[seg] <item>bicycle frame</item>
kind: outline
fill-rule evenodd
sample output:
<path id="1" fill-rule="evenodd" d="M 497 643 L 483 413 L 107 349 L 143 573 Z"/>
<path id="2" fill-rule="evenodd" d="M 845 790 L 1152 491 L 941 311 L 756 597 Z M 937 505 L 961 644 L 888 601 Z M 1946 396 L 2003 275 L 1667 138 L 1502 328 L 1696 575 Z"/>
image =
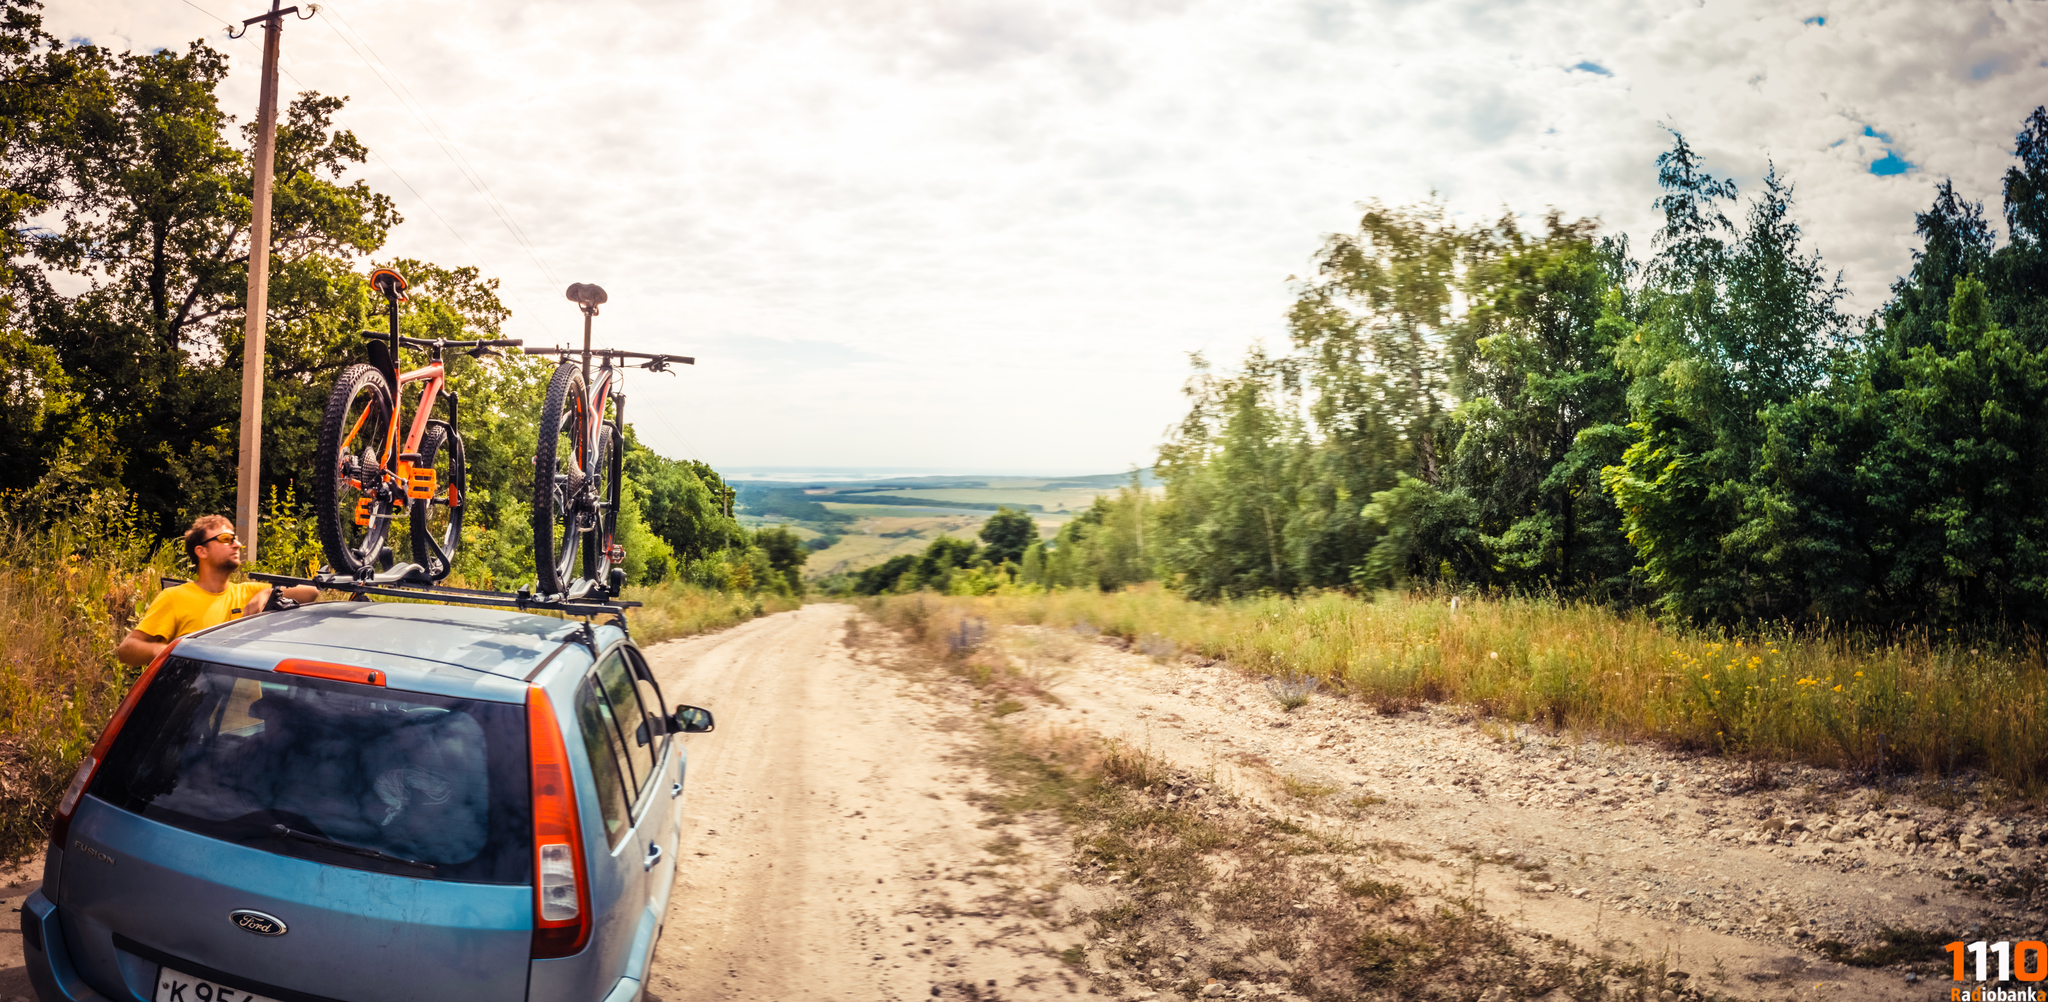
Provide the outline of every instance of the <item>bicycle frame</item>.
<path id="1" fill-rule="evenodd" d="M 623 393 L 613 394 L 613 387 L 620 374 L 612 366 L 610 357 L 605 357 L 597 373 L 599 379 L 592 385 L 586 375 L 586 385 L 589 391 L 588 399 L 578 404 L 594 415 L 595 420 L 585 422 L 587 430 L 585 441 L 578 446 L 578 465 L 588 470 L 590 458 L 598 453 L 605 426 L 604 412 L 608 404 L 614 408 L 613 422 L 623 431 L 625 398 Z M 616 540 L 608 536 L 597 541 L 609 558 Z M 600 510 L 611 505 L 611 497 L 597 498 Z M 612 484 L 611 492 L 620 490 L 620 485 Z M 600 528 L 607 523 L 600 519 Z"/>
<path id="2" fill-rule="evenodd" d="M 493 346 L 519 346 L 522 342 L 516 339 L 460 340 L 406 338 L 399 333 L 398 297 L 387 298 L 388 332 L 363 332 L 372 340 L 371 360 L 384 374 L 393 391 L 392 408 L 386 433 L 384 454 L 378 457 L 380 472 L 396 479 L 407 499 L 430 499 L 436 488 L 432 467 L 416 471 L 407 457 L 416 457 L 439 398 L 445 393 L 447 400 L 447 424 L 450 434 L 459 437 L 459 399 L 454 391 L 447 389 L 447 366 L 442 354 L 449 345 L 470 345 L 473 357 Z M 429 350 L 429 364 L 402 373 L 397 366 L 399 350 L 408 345 Z M 403 441 L 398 436 L 404 413 L 404 398 L 406 385 L 425 382 Z M 353 442 L 369 415 L 367 409 L 344 438 L 344 450 Z M 452 483 L 447 503 L 452 507 L 462 503 Z M 399 507 L 376 517 L 388 519 L 399 517 Z M 367 517 L 358 514 L 358 525 L 367 524 Z"/>

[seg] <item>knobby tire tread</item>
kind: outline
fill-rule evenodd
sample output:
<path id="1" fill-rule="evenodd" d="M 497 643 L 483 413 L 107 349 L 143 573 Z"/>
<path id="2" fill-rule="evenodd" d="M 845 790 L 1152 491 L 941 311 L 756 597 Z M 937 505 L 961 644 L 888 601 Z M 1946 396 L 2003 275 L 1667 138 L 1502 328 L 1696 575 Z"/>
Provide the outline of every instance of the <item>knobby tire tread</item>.
<path id="1" fill-rule="evenodd" d="M 348 432 L 349 405 L 366 383 L 387 410 L 396 405 L 385 375 L 372 366 L 358 363 L 345 368 L 335 382 L 320 425 L 313 488 L 317 529 L 329 564 L 336 573 L 350 576 L 375 563 L 376 550 L 382 546 L 389 529 L 388 521 L 374 520 L 365 534 L 364 542 L 352 547 L 346 538 L 342 517 L 336 467 L 343 438 Z M 365 421 L 364 430 L 375 441 L 390 430 L 369 428 L 376 422 Z M 371 550 L 367 561 L 358 553 L 359 547 Z"/>
<path id="2" fill-rule="evenodd" d="M 563 362 L 551 379 L 540 418 L 534 459 L 532 517 L 538 593 L 545 595 L 565 593 L 571 581 L 562 579 L 557 566 L 566 563 L 557 551 L 558 547 L 576 548 L 580 540 L 575 532 L 567 532 L 557 537 L 556 526 L 566 518 L 573 527 L 575 515 L 572 503 L 568 511 L 555 511 L 553 476 L 556 464 L 562 418 L 572 399 L 580 400 L 583 389 L 580 370 L 574 363 Z"/>

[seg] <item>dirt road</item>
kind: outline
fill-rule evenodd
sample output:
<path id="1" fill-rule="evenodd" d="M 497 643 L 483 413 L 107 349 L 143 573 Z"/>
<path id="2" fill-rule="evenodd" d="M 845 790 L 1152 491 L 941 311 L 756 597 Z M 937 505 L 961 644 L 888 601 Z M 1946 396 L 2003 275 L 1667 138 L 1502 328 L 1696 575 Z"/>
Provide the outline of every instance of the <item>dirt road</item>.
<path id="1" fill-rule="evenodd" d="M 1586 956 L 1687 968 L 1717 996 L 1775 999 L 1820 988 L 1861 990 L 1865 997 L 1931 997 L 1946 976 L 1914 984 L 1900 968 L 1877 972 L 1828 962 L 1813 946 L 1824 940 L 1853 952 L 1884 946 L 1883 927 L 2038 939 L 2042 915 L 2022 900 L 1994 901 L 1953 883 L 1959 873 L 2040 873 L 2040 819 L 2004 817 L 1976 802 L 1943 810 L 1812 770 L 1781 771 L 1776 787 L 1738 791 L 1745 777 L 1725 762 L 1515 731 L 1439 708 L 1387 715 L 1355 701 L 1318 697 L 1304 710 L 1284 715 L 1255 682 L 1225 666 L 1154 660 L 1057 630 L 1011 631 L 1003 655 L 1045 678 L 1051 697 L 1004 716 L 1002 727 L 1083 729 L 1133 745 L 1235 794 L 1253 814 L 1323 826 L 1388 849 L 1375 864 L 1425 897 L 1458 883 L 1531 940 L 1566 941 Z M 1091 939 L 1087 912 L 1118 897 L 1074 868 L 1072 837 L 1050 820 L 995 830 L 974 798 L 989 791 L 972 750 L 985 721 L 951 683 L 907 674 L 845 646 L 849 607 L 814 605 L 722 633 L 655 647 L 650 655 L 669 697 L 714 707 L 720 730 L 691 740 L 684 866 L 649 990 L 663 1002 L 700 999 L 1033 998 L 1102 991 L 1110 997 L 1145 998 L 1203 970 L 1205 951 L 1191 942 L 1166 970 L 1118 970 L 1119 952 Z M 1213 995 L 1282 996 L 1278 984 L 1214 979 Z M 1246 970 L 1216 953 L 1216 970 Z"/>
<path id="2" fill-rule="evenodd" d="M 974 726 L 904 674 L 857 663 L 843 642 L 848 606 L 814 605 L 712 635 L 655 646 L 647 652 L 667 698 L 711 707 L 718 716 L 715 733 L 690 737 L 682 862 L 648 990 L 658 1002 L 711 999 L 848 1000 L 1064 996 L 1087 988 L 1056 956 L 1079 941 L 1073 933 L 1062 939 L 1029 913 L 1043 910 L 1042 873 L 992 857 L 983 847 L 1008 834 L 1002 857 L 1028 856 L 1040 865 L 1062 857 L 1063 837 L 1055 828 L 981 828 L 987 814 L 970 800 L 988 789 L 966 753 Z"/>

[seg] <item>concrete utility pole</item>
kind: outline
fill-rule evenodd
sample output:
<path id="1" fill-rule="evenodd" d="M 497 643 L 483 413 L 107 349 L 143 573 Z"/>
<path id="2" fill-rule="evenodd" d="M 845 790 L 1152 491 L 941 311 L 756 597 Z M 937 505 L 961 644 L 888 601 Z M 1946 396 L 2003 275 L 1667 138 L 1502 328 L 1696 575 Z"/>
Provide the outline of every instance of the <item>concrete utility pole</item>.
<path id="1" fill-rule="evenodd" d="M 278 8 L 279 0 L 273 0 L 270 12 L 244 20 L 243 31 L 260 20 L 265 28 L 258 117 L 258 137 L 253 159 L 254 185 L 250 231 L 243 373 L 241 393 L 242 404 L 235 526 L 246 544 L 244 559 L 253 562 L 257 555 L 262 416 L 265 358 L 265 331 L 278 80 L 278 61 L 283 15 L 298 11 L 297 6 Z"/>

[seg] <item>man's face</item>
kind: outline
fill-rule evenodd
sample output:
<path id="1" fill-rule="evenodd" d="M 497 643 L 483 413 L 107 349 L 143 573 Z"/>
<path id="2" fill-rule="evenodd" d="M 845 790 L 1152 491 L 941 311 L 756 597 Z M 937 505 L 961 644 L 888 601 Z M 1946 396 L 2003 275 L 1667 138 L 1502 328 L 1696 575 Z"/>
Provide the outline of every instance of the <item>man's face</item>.
<path id="1" fill-rule="evenodd" d="M 231 572 L 239 568 L 241 564 L 241 547 L 235 535 L 233 526 L 229 525 L 218 530 L 201 546 L 196 549 L 200 564 Z"/>

